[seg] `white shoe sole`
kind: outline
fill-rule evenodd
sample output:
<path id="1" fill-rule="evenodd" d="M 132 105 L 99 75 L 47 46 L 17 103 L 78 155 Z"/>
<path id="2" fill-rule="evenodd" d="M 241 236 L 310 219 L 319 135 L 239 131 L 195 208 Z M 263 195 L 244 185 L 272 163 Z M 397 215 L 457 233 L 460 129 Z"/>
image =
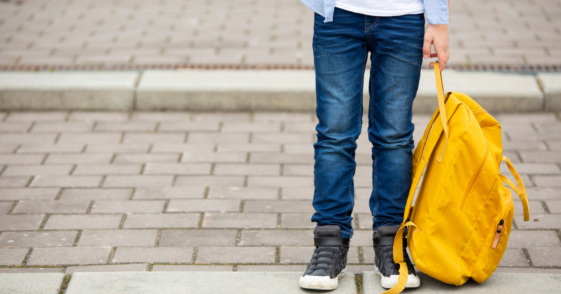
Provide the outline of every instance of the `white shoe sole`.
<path id="1" fill-rule="evenodd" d="M 338 280 L 343 276 L 346 271 L 345 267 L 338 276 L 332 279 L 327 276 L 310 276 L 308 275 L 300 277 L 299 286 L 304 289 L 319 290 L 332 290 L 338 288 Z"/>
<path id="2" fill-rule="evenodd" d="M 398 282 L 398 279 L 399 275 L 391 275 L 390 277 L 386 277 L 382 275 L 378 268 L 375 265 L 375 271 L 381 278 L 381 286 L 386 289 L 390 289 L 395 286 Z M 415 288 L 420 287 L 420 280 L 418 276 L 413 274 L 409 274 L 408 279 L 406 283 L 405 288 Z"/>

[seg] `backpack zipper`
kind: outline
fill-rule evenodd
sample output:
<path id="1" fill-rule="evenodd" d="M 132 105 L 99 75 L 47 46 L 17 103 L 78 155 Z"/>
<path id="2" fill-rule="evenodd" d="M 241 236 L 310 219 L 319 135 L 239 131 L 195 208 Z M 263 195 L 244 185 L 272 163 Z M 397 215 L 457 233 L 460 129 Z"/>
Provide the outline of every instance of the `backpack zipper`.
<path id="1" fill-rule="evenodd" d="M 485 144 L 484 153 L 483 157 L 479 164 L 474 175 L 471 179 L 463 196 L 460 205 L 460 210 L 463 210 L 463 208 L 467 199 L 467 197 L 471 191 L 475 182 L 479 175 L 487 158 L 489 153 L 488 149 L 487 144 Z"/>
<path id="2" fill-rule="evenodd" d="M 504 230 L 504 220 L 505 216 L 509 211 L 509 207 L 512 200 L 512 195 L 509 190 L 507 192 L 509 195 L 509 200 L 506 205 L 506 210 L 503 214 L 502 218 L 497 225 L 497 229 L 496 231 L 494 240 L 491 248 L 494 249 L 496 249 L 500 240 L 501 235 Z"/>

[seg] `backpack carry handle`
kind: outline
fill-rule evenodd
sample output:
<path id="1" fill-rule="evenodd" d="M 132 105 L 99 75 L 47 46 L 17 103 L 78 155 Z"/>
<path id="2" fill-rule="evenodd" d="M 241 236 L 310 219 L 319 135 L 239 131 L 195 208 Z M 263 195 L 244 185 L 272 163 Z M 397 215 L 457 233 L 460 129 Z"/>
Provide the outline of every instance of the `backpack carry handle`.
<path id="1" fill-rule="evenodd" d="M 449 135 L 448 123 L 445 105 L 444 89 L 441 72 L 439 68 L 439 63 L 438 61 L 433 64 L 435 75 L 436 85 L 440 115 L 442 124 L 446 138 L 444 145 L 437 159 L 438 162 L 441 162 L 448 143 Z"/>
<path id="2" fill-rule="evenodd" d="M 523 208 L 524 216 L 524 221 L 529 221 L 529 207 L 526 190 L 522 180 L 520 176 L 512 164 L 509 158 L 503 155 L 502 160 L 506 162 L 507 166 L 516 180 L 518 187 L 508 178 L 502 174 L 498 174 L 502 181 L 515 191 L 521 200 Z"/>

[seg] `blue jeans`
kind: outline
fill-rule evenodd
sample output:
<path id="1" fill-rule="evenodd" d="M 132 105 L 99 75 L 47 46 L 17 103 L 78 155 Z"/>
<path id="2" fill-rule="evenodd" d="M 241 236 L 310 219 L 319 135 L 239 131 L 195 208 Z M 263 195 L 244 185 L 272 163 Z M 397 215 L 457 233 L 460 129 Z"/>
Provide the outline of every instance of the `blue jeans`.
<path id="1" fill-rule="evenodd" d="M 314 177 L 315 187 L 313 205 L 316 211 L 311 220 L 319 225 L 340 225 L 342 237 L 350 238 L 353 234 L 352 223 L 352 212 L 354 204 L 354 189 L 353 178 L 356 168 L 355 153 L 357 146 L 356 141 L 361 132 L 363 111 L 363 81 L 368 52 L 372 53 L 369 86 L 368 137 L 372 145 L 373 172 L 372 177 L 373 190 L 369 202 L 371 213 L 374 218 L 373 229 L 387 225 L 397 225 L 402 222 L 404 209 L 411 183 L 413 139 L 412 106 L 419 85 L 425 22 L 423 14 L 392 17 L 366 16 L 336 8 L 333 22 L 325 23 L 322 16 L 315 14 L 313 45 L 316 80 L 317 107 L 316 112 L 319 122 L 316 127 L 318 140 L 314 145 L 315 154 Z"/>

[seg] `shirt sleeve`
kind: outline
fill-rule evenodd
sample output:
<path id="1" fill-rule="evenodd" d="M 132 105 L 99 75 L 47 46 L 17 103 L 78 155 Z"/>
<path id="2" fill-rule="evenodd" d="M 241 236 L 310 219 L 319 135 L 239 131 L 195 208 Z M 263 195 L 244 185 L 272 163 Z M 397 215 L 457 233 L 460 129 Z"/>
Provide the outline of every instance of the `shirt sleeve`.
<path id="1" fill-rule="evenodd" d="M 448 1 L 446 0 L 424 0 L 425 15 L 428 23 L 431 24 L 448 24 L 449 20 Z"/>

